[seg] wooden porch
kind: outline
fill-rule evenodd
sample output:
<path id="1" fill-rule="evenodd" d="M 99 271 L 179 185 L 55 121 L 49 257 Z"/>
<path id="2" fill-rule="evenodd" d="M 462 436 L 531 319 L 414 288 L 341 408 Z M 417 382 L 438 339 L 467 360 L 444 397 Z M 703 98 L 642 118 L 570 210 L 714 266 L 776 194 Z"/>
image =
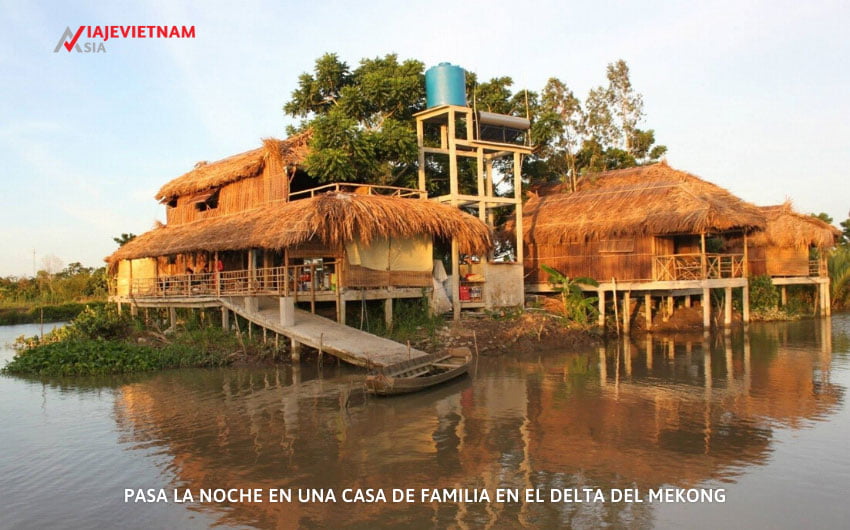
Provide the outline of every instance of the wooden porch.
<path id="1" fill-rule="evenodd" d="M 119 286 L 116 279 L 110 282 L 110 301 L 130 307 L 132 312 L 137 307 L 208 307 L 220 305 L 223 299 L 238 297 L 258 300 L 264 298 L 291 298 L 295 306 L 309 304 L 310 313 L 315 314 L 319 303 L 334 303 L 336 322 L 345 324 L 347 302 L 384 301 L 384 311 L 388 326 L 392 324 L 392 299 L 421 298 L 430 291 L 430 273 L 408 273 L 388 271 L 376 271 L 366 279 L 360 271 L 341 266 L 342 260 L 306 260 L 304 264 L 188 274 L 165 275 L 137 278 L 131 276 L 127 285 Z M 407 282 L 399 277 L 406 274 L 416 276 Z M 393 283 L 411 283 L 411 287 L 395 287 Z M 346 285 L 346 275 L 352 276 L 354 285 Z M 429 280 L 428 287 L 422 286 L 422 274 Z"/>

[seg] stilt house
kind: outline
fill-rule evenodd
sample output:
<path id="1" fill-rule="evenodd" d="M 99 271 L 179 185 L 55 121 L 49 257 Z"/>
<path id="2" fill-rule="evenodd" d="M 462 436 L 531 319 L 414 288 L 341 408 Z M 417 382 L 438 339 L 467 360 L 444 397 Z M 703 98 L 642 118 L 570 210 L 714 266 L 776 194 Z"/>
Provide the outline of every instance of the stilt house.
<path id="1" fill-rule="evenodd" d="M 309 188 L 312 181 L 298 168 L 307 153 L 308 133 L 283 141 L 267 139 L 262 147 L 212 163 L 200 163 L 193 170 L 163 186 L 155 197 L 166 206 L 167 223 L 133 239 L 107 258 L 113 276 L 112 295 L 118 299 L 161 299 L 165 303 L 186 302 L 230 296 L 294 295 L 297 302 L 309 302 L 314 310 L 316 302 L 337 302 L 339 320 L 344 317 L 344 300 L 421 297 L 423 288 L 431 289 L 435 242 L 454 240 L 462 253 L 484 255 L 492 248 L 490 230 L 482 221 L 451 206 L 427 200 L 425 193 L 412 189 L 339 183 Z"/>

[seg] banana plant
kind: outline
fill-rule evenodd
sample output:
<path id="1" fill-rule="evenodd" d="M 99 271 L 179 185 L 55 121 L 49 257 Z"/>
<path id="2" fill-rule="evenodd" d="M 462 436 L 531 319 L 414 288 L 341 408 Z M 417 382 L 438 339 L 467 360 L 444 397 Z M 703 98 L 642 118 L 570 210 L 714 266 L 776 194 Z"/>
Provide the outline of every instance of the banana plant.
<path id="1" fill-rule="evenodd" d="M 563 305 L 564 316 L 568 319 L 586 327 L 597 314 L 596 304 L 599 298 L 593 296 L 586 296 L 580 285 L 598 287 L 598 282 L 592 278 L 582 277 L 570 278 L 553 268 L 546 265 L 541 265 L 542 270 L 549 275 L 549 283 L 560 293 Z"/>

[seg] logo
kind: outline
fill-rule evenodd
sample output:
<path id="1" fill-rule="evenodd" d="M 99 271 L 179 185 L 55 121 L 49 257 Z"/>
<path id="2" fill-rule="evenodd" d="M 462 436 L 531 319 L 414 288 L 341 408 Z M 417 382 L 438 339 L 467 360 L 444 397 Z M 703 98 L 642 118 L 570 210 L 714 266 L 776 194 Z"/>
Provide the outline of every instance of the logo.
<path id="1" fill-rule="evenodd" d="M 58 53 L 64 48 L 69 54 L 73 51 L 80 53 L 106 53 L 106 47 L 104 43 L 110 39 L 148 39 L 177 38 L 182 39 L 195 38 L 195 26 L 81 26 L 74 32 L 67 26 L 54 49 L 54 53 Z M 80 38 L 86 38 L 85 42 L 80 43 Z"/>
<path id="2" fill-rule="evenodd" d="M 54 49 L 54 53 L 58 53 L 63 46 L 70 52 L 73 47 L 78 52 L 83 52 L 77 42 L 84 29 L 83 25 L 77 30 L 76 34 L 72 33 L 70 27 L 66 27 L 65 31 Z M 70 37 L 71 41 L 67 41 Z"/>

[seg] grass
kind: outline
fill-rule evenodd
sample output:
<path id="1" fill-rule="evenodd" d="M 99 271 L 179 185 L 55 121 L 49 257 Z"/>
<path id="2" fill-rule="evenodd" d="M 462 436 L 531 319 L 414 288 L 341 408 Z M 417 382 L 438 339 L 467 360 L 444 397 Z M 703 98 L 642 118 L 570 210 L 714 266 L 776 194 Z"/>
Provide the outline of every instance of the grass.
<path id="1" fill-rule="evenodd" d="M 437 330 L 446 322 L 442 316 L 429 314 L 428 299 L 424 297 L 417 299 L 393 299 L 393 321 L 390 327 L 386 326 L 383 302 L 368 302 L 358 310 L 354 309 L 357 305 L 349 304 L 350 309 L 347 316 L 347 324 L 352 327 L 401 342 L 420 338 L 424 335 L 433 338 Z"/>
<path id="2" fill-rule="evenodd" d="M 72 302 L 56 304 L 28 306 L 14 305 L 0 306 L 0 325 L 10 325 L 30 323 L 71 321 L 76 317 L 87 307 L 103 307 L 106 303 L 104 300 L 84 303 L 80 302 Z"/>

